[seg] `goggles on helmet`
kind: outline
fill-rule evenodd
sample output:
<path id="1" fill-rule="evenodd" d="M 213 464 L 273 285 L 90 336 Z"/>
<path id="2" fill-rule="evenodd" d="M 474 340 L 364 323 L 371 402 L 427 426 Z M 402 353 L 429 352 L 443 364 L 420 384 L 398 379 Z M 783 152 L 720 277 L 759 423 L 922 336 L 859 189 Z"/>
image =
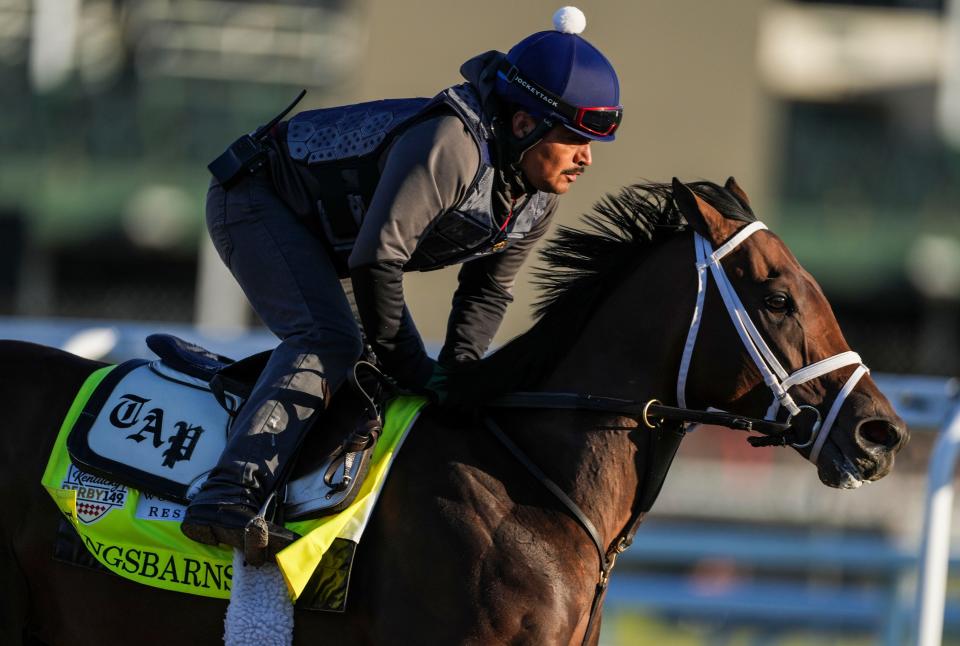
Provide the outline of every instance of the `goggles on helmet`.
<path id="1" fill-rule="evenodd" d="M 500 78 L 509 83 L 513 83 L 522 88 L 527 94 L 540 102 L 547 108 L 565 119 L 570 126 L 578 130 L 598 136 L 608 136 L 614 133 L 622 122 L 623 106 L 576 107 L 537 83 L 523 76 L 517 67 L 505 60 L 501 64 L 497 73 Z"/>

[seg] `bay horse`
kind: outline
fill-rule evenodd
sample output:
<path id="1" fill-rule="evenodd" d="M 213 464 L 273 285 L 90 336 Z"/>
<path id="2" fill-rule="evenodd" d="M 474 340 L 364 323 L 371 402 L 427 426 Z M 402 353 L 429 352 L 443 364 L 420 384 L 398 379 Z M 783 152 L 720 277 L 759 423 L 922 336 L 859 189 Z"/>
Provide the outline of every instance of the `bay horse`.
<path id="1" fill-rule="evenodd" d="M 756 351 L 734 325 L 716 282 L 704 284 L 706 260 L 696 261 L 697 235 L 715 249 L 734 239 L 719 264 L 772 357 L 791 373 L 850 351 L 821 289 L 777 236 L 764 229 L 743 237 L 755 219 L 744 191 L 731 179 L 723 186 L 707 182 L 633 185 L 599 203 L 582 230 L 562 228 L 544 252 L 543 293 L 536 322 L 528 332 L 453 377 L 463 408 L 512 391 L 582 392 L 629 399 L 650 399 L 702 409 L 712 406 L 746 416 L 763 417 L 772 397 L 769 375 L 754 362 Z M 297 612 L 295 644 L 596 644 L 598 629 L 585 636 L 597 583 L 597 552 L 589 535 L 565 508 L 472 415 L 427 407 L 405 443 L 357 553 L 347 610 L 343 615 Z M 2 536 L 0 638 L 6 644 L 139 645 L 212 644 L 221 640 L 225 602 L 139 586 L 119 577 L 63 564 L 51 558 L 59 513 L 39 483 L 57 429 L 82 380 L 100 364 L 49 348 L 18 342 L 0 343 L 0 401 L 5 427 L 0 444 L 0 493 L 6 505 L 0 526 Z M 613 412 L 495 409 L 484 412 L 589 518 L 607 548 L 639 514 L 642 484 L 649 469 L 653 432 L 634 418 Z M 816 446 L 815 468 L 826 486 L 849 488 L 885 476 L 908 437 L 905 426 L 861 366 L 848 363 L 788 386 L 795 403 L 823 419 L 833 414 L 832 429 Z M 801 445 L 796 451 L 808 458 L 815 447 Z"/>

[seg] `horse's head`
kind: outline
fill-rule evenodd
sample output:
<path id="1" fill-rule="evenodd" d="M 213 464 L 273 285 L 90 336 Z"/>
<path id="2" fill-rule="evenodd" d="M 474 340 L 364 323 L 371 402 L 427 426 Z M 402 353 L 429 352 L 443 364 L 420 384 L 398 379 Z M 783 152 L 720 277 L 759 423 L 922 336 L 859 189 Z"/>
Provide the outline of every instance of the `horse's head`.
<path id="1" fill-rule="evenodd" d="M 858 355 L 850 351 L 829 304 L 817 282 L 804 270 L 782 240 L 755 222 L 747 196 L 731 177 L 723 188 L 701 182 L 689 187 L 674 179 L 673 197 L 681 213 L 700 238 L 699 278 L 706 294 L 699 323 L 699 338 L 693 333 L 697 351 L 685 353 L 678 393 L 681 405 L 720 408 L 755 417 L 791 417 L 794 423 L 813 432 L 809 441 L 798 444 L 796 449 L 816 464 L 821 481 L 833 487 L 852 488 L 885 476 L 893 466 L 894 455 L 908 440 L 906 427 L 874 383 Z"/>

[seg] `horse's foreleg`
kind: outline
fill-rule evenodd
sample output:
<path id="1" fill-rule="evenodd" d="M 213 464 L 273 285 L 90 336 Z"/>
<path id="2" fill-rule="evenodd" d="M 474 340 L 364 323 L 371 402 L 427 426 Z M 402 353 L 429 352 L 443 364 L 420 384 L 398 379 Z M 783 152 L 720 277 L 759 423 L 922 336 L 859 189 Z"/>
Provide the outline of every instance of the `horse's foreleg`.
<path id="1" fill-rule="evenodd" d="M 29 628 L 32 600 L 30 596 L 27 580 L 10 540 L 6 539 L 0 552 L 0 586 L 3 598 L 0 608 L 0 643 L 9 644 L 23 644 L 27 646 L 40 646 L 44 643 L 32 635 Z"/>

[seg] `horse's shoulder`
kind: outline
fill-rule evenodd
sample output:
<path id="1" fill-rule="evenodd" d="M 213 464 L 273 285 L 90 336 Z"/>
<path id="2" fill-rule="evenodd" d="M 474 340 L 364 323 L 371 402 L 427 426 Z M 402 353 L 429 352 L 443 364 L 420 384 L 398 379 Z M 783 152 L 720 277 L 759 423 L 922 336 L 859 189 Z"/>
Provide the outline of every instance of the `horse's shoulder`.
<path id="1" fill-rule="evenodd" d="M 511 502 L 497 465 L 503 458 L 494 439 L 482 429 L 474 427 L 469 416 L 462 420 L 448 413 L 427 408 L 422 412 L 404 444 L 398 460 L 398 467 L 391 477 L 402 481 L 403 495 L 422 500 L 442 501 L 442 515 L 465 513 L 471 516 L 475 510 L 485 517 L 505 508 Z"/>

